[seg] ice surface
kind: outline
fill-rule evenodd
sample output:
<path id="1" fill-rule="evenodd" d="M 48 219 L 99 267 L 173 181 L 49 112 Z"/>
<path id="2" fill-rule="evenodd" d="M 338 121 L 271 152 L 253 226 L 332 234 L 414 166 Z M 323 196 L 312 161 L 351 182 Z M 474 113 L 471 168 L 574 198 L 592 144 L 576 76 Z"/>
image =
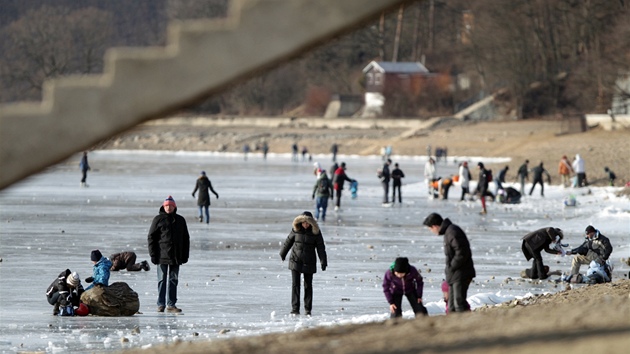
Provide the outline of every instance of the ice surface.
<path id="1" fill-rule="evenodd" d="M 445 313 L 440 289 L 443 273 L 442 239 L 421 226 L 424 217 L 435 210 L 466 230 L 472 246 L 477 276 L 468 293 L 473 308 L 535 294 L 562 290 L 552 282 L 518 281 L 520 271 L 528 266 L 520 250 L 522 235 L 547 225 L 563 228 L 567 242 L 574 247 L 581 243 L 584 228 L 591 223 L 612 240 L 616 279 L 629 271 L 618 259 L 629 256 L 630 206 L 627 199 L 614 198 L 615 188 L 563 189 L 557 186 L 546 187 L 544 199 L 537 189 L 519 205 L 488 204 L 489 215 L 479 216 L 480 202 L 459 202 L 460 188 L 452 187 L 447 201 L 428 199 L 422 175 L 425 157 L 393 156 L 405 173 L 402 205 L 381 206 L 382 191 L 375 172 L 382 164 L 380 157 L 340 156 L 347 164 L 347 175 L 359 181 L 359 197 L 353 201 L 345 190 L 340 213 L 329 207 L 326 223 L 321 226 L 326 243 L 329 262 L 328 270 L 315 274 L 313 317 L 289 317 L 291 276 L 286 263 L 281 262 L 277 251 L 289 232 L 293 218 L 304 210 L 314 210 L 311 195 L 314 183 L 313 162 L 291 162 L 289 156 L 270 154 L 267 161 L 253 153 L 245 163 L 241 155 L 193 152 L 98 151 L 90 153 L 89 188 L 79 188 L 78 157 L 55 166 L 0 193 L 0 351 L 105 352 L 132 347 L 146 347 L 181 340 L 192 341 L 292 331 L 313 327 L 386 320 L 388 313 L 381 287 L 383 273 L 397 256 L 407 256 L 425 277 L 424 302 L 432 316 Z M 151 221 L 167 195 L 172 195 L 178 204 L 178 212 L 187 219 L 191 237 L 190 261 L 181 267 L 178 306 L 184 310 L 183 316 L 156 313 L 156 272 L 113 272 L 109 282 L 126 281 L 140 296 L 141 314 L 125 318 L 83 317 L 54 317 L 43 292 L 65 267 L 78 272 L 83 279 L 91 274 L 90 250 L 97 248 L 105 255 L 125 250 L 135 250 L 140 261 L 148 258 L 146 236 Z M 212 199 L 210 226 L 197 221 L 196 199 L 190 196 L 200 170 L 206 171 L 221 199 Z M 569 271 L 571 257 L 542 255 L 553 270 Z M 448 163 L 438 163 L 438 176 L 454 174 L 460 157 L 450 158 Z M 564 208 L 562 201 L 570 193 L 577 195 L 578 207 Z M 332 163 L 328 156 L 313 156 L 327 171 Z M 503 163 L 508 160 L 470 157 L 472 167 L 478 161 Z M 403 303 L 404 317 L 412 318 L 408 305 Z"/>

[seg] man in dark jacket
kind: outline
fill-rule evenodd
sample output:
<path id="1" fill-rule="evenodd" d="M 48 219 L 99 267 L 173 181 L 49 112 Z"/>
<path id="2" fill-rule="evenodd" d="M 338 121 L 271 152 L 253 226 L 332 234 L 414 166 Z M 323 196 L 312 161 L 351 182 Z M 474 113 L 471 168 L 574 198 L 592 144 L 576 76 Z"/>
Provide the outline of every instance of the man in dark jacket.
<path id="1" fill-rule="evenodd" d="M 530 190 L 529 195 L 532 195 L 534 188 L 536 184 L 540 184 L 541 188 L 541 196 L 544 196 L 544 190 L 543 173 L 547 178 L 549 184 L 550 182 L 550 176 L 548 172 L 543 166 L 543 162 L 540 162 L 539 165 L 532 169 L 533 181 L 532 186 Z"/>
<path id="2" fill-rule="evenodd" d="M 393 181 L 393 194 L 392 203 L 395 203 L 396 199 L 396 193 L 398 190 L 398 197 L 399 203 L 402 203 L 402 194 L 401 192 L 402 180 L 405 176 L 403 171 L 399 168 L 399 164 L 395 162 L 394 166 L 394 170 L 391 173 L 391 177 Z"/>
<path id="3" fill-rule="evenodd" d="M 479 195 L 482 206 L 481 214 L 485 214 L 487 213 L 485 196 L 488 195 L 488 186 L 490 178 L 488 169 L 486 171 L 484 164 L 481 162 L 478 163 L 479 174 L 477 188 L 477 192 Z"/>
<path id="4" fill-rule="evenodd" d="M 316 206 L 315 219 L 319 221 L 320 215 L 320 208 L 321 210 L 321 218 L 324 223 L 326 219 L 326 213 L 328 202 L 328 198 L 333 199 L 333 187 L 332 183 L 328 177 L 325 170 L 320 170 L 320 173 L 313 188 L 312 198 L 316 200 Z"/>
<path id="5" fill-rule="evenodd" d="M 139 263 L 136 263 L 137 256 L 135 252 L 131 251 L 119 252 L 121 253 L 112 254 L 109 258 L 112 264 L 110 271 L 118 271 L 124 269 L 128 271 L 140 271 L 142 270 L 149 271 L 150 267 L 147 261 L 145 260 Z"/>
<path id="6" fill-rule="evenodd" d="M 335 205 L 335 210 L 340 210 L 340 201 L 345 181 L 352 182 L 353 180 L 347 176 L 345 172 L 346 168 L 345 162 L 342 162 L 340 166 L 334 171 L 333 184 L 333 188 L 335 191 L 336 200 Z"/>
<path id="7" fill-rule="evenodd" d="M 522 251 L 527 260 L 528 261 L 533 258 L 532 268 L 525 270 L 526 277 L 533 279 L 546 279 L 548 276 L 548 268 L 544 267 L 541 251 L 543 250 L 548 253 L 553 254 L 560 254 L 563 252 L 558 249 L 551 249 L 549 244 L 553 243 L 557 245 L 563 238 L 563 232 L 560 228 L 547 227 L 529 233 L 522 238 Z"/>
<path id="8" fill-rule="evenodd" d="M 199 222 L 203 222 L 202 211 L 205 208 L 206 223 L 209 223 L 210 218 L 209 214 L 210 198 L 208 190 L 210 190 L 219 200 L 219 195 L 214 190 L 210 181 L 207 177 L 205 171 L 201 171 L 201 176 L 197 179 L 195 187 L 191 195 L 195 198 L 195 194 L 199 189 L 198 200 L 197 202 L 199 210 Z"/>
<path id="9" fill-rule="evenodd" d="M 177 297 L 177 290 L 179 269 L 180 265 L 187 263 L 189 257 L 190 239 L 185 218 L 175 213 L 177 210 L 176 204 L 172 197 L 168 196 L 159 211 L 159 214 L 153 220 L 148 235 L 148 248 L 152 264 L 157 265 L 158 277 L 158 312 L 163 312 L 178 313 L 182 310 L 176 307 Z"/>
<path id="10" fill-rule="evenodd" d="M 575 255 L 572 261 L 571 275 L 578 275 L 581 264 L 590 264 L 591 261 L 595 261 L 600 264 L 605 264 L 613 250 L 610 240 L 591 225 L 588 225 L 585 231 L 586 236 L 583 244 L 567 253 L 568 255 L 572 254 Z"/>
<path id="11" fill-rule="evenodd" d="M 468 288 L 472 280 L 476 275 L 475 271 L 469 242 L 465 233 L 460 227 L 452 223 L 448 218 L 444 220 L 438 213 L 432 213 L 425 218 L 423 225 L 427 226 L 435 235 L 444 235 L 444 250 L 446 257 L 445 279 L 449 286 L 448 301 L 448 309 L 450 313 L 457 312 L 462 312 L 470 310 L 466 301 Z"/>
<path id="12" fill-rule="evenodd" d="M 391 163 L 391 159 L 387 159 L 382 168 L 381 177 L 380 176 L 381 184 L 382 186 L 384 191 L 383 204 L 388 204 L 389 202 L 388 196 L 389 194 L 389 185 L 391 174 L 390 176 L 390 171 L 389 167 Z"/>
<path id="13" fill-rule="evenodd" d="M 517 176 L 519 177 L 520 185 L 520 190 L 521 196 L 525 194 L 524 186 L 525 188 L 525 182 L 528 181 L 529 171 L 528 166 L 529 160 L 525 160 L 525 161 L 519 168 L 517 172 Z"/>
<path id="14" fill-rule="evenodd" d="M 305 304 L 304 306 L 307 317 L 311 315 L 313 290 L 312 287 L 313 274 L 317 272 L 317 261 L 316 252 L 320 261 L 322 271 L 325 271 L 327 266 L 327 256 L 323 237 L 316 220 L 315 220 L 310 212 L 305 211 L 293 220 L 292 229 L 285 241 L 280 251 L 280 256 L 283 262 L 291 249 L 289 264 L 289 268 L 292 273 L 292 309 L 291 314 L 295 315 L 299 314 L 300 304 L 300 278 L 303 273 L 305 291 L 304 300 Z"/>

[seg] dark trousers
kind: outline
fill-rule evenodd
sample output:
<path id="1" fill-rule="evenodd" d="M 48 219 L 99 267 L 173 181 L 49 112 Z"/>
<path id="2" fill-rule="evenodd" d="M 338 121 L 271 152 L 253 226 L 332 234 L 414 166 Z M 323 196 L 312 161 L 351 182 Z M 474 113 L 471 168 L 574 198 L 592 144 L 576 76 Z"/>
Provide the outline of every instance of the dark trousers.
<path id="1" fill-rule="evenodd" d="M 422 303 L 418 303 L 418 298 L 415 292 L 412 293 L 407 294 L 403 295 L 405 296 L 409 302 L 413 310 L 415 315 L 417 316 L 417 314 L 428 315 L 428 311 L 427 310 Z M 402 317 L 402 306 L 401 308 L 402 302 L 403 294 L 393 294 L 392 296 L 396 308 L 395 312 L 391 313 L 391 318 Z"/>
<path id="2" fill-rule="evenodd" d="M 527 275 L 532 279 L 547 279 L 547 272 L 545 272 L 544 267 L 541 251 L 532 249 L 529 244 L 525 243 L 525 247 L 529 252 L 533 259 L 532 268 L 528 271 L 526 271 Z"/>
<path id="3" fill-rule="evenodd" d="M 313 273 L 302 273 L 292 270 L 292 313 L 299 313 L 300 305 L 300 301 L 301 275 L 303 274 L 304 280 L 304 288 L 305 292 L 304 297 L 304 307 L 306 312 L 310 312 L 312 308 L 313 289 L 312 287 Z"/>
<path id="4" fill-rule="evenodd" d="M 576 173 L 577 179 L 577 187 L 583 187 L 587 185 L 586 176 L 587 175 L 583 172 L 579 173 Z"/>
<path id="5" fill-rule="evenodd" d="M 129 258 L 128 262 L 126 265 L 126 270 L 129 271 L 139 271 L 143 269 L 143 265 L 139 263 L 136 263 L 137 255 L 134 253 L 133 252 Z"/>
<path id="6" fill-rule="evenodd" d="M 178 281 L 179 265 L 158 264 L 157 268 L 158 282 L 158 295 L 157 306 L 175 306 L 177 299 L 177 289 Z M 167 291 L 167 283 L 168 285 L 168 294 Z"/>
<path id="7" fill-rule="evenodd" d="M 389 201 L 388 197 L 389 193 L 389 182 L 381 182 L 384 192 L 383 203 L 388 203 Z"/>
<path id="8" fill-rule="evenodd" d="M 340 201 L 342 193 L 342 189 L 339 189 L 335 191 L 336 200 L 335 204 L 339 209 L 340 207 Z"/>
<path id="9" fill-rule="evenodd" d="M 87 174 L 87 170 L 83 170 L 82 172 L 82 176 L 81 183 L 85 183 L 86 182 Z"/>
<path id="10" fill-rule="evenodd" d="M 398 199 L 399 203 L 402 203 L 402 197 L 401 188 L 401 184 L 394 184 L 393 187 L 393 195 L 392 202 L 395 202 L 396 200 L 396 193 L 398 190 Z"/>
<path id="11" fill-rule="evenodd" d="M 463 201 L 466 194 L 470 194 L 469 189 L 466 187 L 462 187 L 462 190 L 461 199 L 459 200 Z"/>
<path id="12" fill-rule="evenodd" d="M 467 297 L 467 291 L 469 287 L 470 283 L 472 279 L 465 279 L 463 280 L 457 281 L 452 284 L 449 284 L 449 290 L 448 305 L 449 313 L 471 311 L 466 299 Z"/>
<path id="13" fill-rule="evenodd" d="M 544 184 L 542 180 L 543 179 L 534 179 L 533 182 L 532 186 L 530 190 L 529 195 L 532 195 L 534 189 L 536 185 L 536 184 L 540 184 L 541 188 L 541 196 L 544 196 Z"/>

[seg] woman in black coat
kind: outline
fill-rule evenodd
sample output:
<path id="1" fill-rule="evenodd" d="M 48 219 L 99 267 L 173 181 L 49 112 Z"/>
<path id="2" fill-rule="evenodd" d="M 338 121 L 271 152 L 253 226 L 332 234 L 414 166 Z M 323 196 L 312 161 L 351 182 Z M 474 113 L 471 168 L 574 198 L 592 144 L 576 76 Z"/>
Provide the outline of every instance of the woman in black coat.
<path id="1" fill-rule="evenodd" d="M 195 192 L 199 191 L 198 197 L 199 217 L 199 222 L 203 222 L 202 210 L 205 209 L 206 223 L 209 223 L 210 218 L 209 211 L 210 202 L 209 189 L 219 200 L 219 195 L 214 190 L 210 181 L 207 177 L 205 171 L 201 171 L 201 176 L 197 179 L 195 187 L 192 193 L 192 196 L 195 197 Z"/>
<path id="2" fill-rule="evenodd" d="M 288 236 L 280 252 L 280 257 L 284 261 L 289 251 L 292 251 L 290 256 L 289 267 L 292 273 L 292 309 L 291 314 L 295 315 L 299 314 L 300 304 L 300 278 L 302 273 L 304 276 L 304 281 L 305 293 L 304 298 L 306 315 L 310 317 L 312 306 L 312 283 L 313 275 L 316 271 L 317 256 L 319 257 L 322 271 L 325 271 L 327 266 L 327 257 L 323 237 L 316 221 L 310 212 L 306 211 L 294 219 L 292 230 Z"/>
<path id="3" fill-rule="evenodd" d="M 543 250 L 548 253 L 553 254 L 560 254 L 561 251 L 549 248 L 552 242 L 559 243 L 563 238 L 563 234 L 562 230 L 558 228 L 549 227 L 547 228 L 542 228 L 533 232 L 529 233 L 523 237 L 522 247 L 522 251 L 528 261 L 533 258 L 532 268 L 525 270 L 526 277 L 533 279 L 546 279 L 548 276 L 548 267 L 546 268 L 543 263 L 541 252 Z"/>

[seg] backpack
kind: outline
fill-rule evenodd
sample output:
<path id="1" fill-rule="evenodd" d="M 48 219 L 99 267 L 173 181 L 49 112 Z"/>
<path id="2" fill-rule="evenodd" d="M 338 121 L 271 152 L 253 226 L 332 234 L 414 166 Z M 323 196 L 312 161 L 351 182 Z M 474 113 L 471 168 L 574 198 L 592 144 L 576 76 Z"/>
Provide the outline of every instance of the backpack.
<path id="1" fill-rule="evenodd" d="M 486 179 L 488 182 L 492 182 L 493 180 L 492 170 L 488 169 L 487 171 L 486 169 Z"/>
<path id="2" fill-rule="evenodd" d="M 380 167 L 379 169 L 377 169 L 376 173 L 377 177 L 381 180 L 383 179 L 383 171 Z"/>
<path id="3" fill-rule="evenodd" d="M 330 183 L 329 179 L 327 177 L 323 177 L 319 179 L 319 180 L 318 192 L 321 194 L 328 194 L 329 192 L 330 186 L 329 182 Z"/>

